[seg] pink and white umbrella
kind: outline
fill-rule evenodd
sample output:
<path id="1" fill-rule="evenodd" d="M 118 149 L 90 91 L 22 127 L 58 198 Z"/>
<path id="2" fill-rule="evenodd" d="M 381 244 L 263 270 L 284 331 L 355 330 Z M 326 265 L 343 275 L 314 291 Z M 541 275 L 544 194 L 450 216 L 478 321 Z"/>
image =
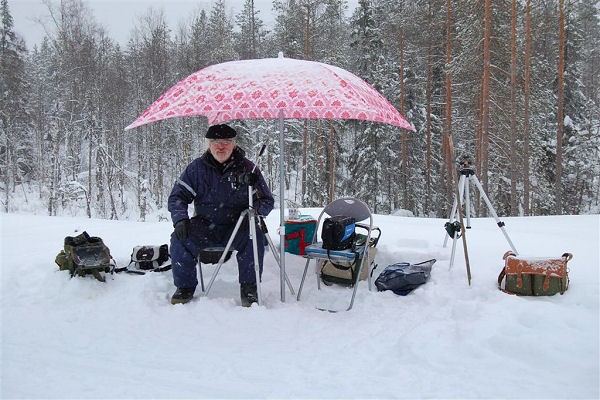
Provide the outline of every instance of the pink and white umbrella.
<path id="1" fill-rule="evenodd" d="M 355 119 L 385 123 L 414 131 L 413 127 L 403 117 L 376 89 L 355 75 L 341 68 L 318 62 L 285 58 L 281 55 L 277 58 L 233 61 L 209 66 L 192 74 L 169 89 L 130 125 L 124 129 L 128 130 L 154 121 L 183 116 L 206 116 L 210 125 L 238 119 L 279 119 L 280 171 L 284 171 L 284 157 L 283 122 L 284 118 L 303 119 Z M 281 301 L 285 301 L 284 205 L 284 176 L 280 172 L 280 263 Z"/>
<path id="2" fill-rule="evenodd" d="M 190 75 L 168 90 L 131 124 L 124 129 L 131 129 L 155 121 L 180 116 L 206 116 L 210 125 L 237 119 L 278 119 L 283 111 L 283 118 L 310 119 L 354 119 L 380 122 L 411 130 L 415 130 L 390 103 L 368 83 L 346 70 L 324 63 L 279 57 L 275 59 L 258 59 L 234 61 L 209 66 Z"/>

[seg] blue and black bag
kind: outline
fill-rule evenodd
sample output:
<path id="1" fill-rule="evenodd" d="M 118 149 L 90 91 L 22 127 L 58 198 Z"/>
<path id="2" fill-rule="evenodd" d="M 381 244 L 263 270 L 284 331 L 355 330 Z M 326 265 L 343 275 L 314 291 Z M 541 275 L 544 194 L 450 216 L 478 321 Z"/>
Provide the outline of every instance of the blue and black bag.
<path id="1" fill-rule="evenodd" d="M 351 249 L 354 244 L 356 235 L 355 232 L 355 218 L 344 216 L 331 216 L 333 217 L 326 218 L 323 223 L 321 235 L 322 241 L 322 248 L 329 250 L 342 250 Z"/>
<path id="2" fill-rule="evenodd" d="M 416 288 L 426 283 L 430 276 L 431 270 L 433 265 L 437 259 L 432 259 L 417 264 L 413 264 L 405 262 L 393 264 L 386 267 L 375 281 L 375 285 L 379 291 L 391 290 L 398 295 L 406 295 Z"/>

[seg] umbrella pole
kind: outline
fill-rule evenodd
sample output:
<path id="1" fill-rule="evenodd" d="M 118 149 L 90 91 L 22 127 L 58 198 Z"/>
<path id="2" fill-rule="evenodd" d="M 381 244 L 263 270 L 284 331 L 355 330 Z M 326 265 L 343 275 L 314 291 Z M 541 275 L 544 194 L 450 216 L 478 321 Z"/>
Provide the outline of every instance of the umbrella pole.
<path id="1" fill-rule="evenodd" d="M 279 229 L 280 241 L 280 280 L 281 302 L 285 302 L 285 231 L 284 222 L 285 204 L 284 165 L 284 122 L 283 109 L 280 109 L 279 116 L 279 135 L 280 155 L 279 159 L 280 175 L 280 225 Z"/>

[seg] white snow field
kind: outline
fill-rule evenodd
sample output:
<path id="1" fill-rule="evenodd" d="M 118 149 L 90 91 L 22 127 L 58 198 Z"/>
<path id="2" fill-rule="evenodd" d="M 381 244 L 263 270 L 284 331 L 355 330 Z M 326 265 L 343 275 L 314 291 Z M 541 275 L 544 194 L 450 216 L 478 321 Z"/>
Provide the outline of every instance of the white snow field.
<path id="1" fill-rule="evenodd" d="M 262 289 L 264 305 L 241 308 L 235 256 L 223 266 L 208 297 L 197 297 L 189 304 L 172 306 L 168 301 L 174 290 L 170 271 L 143 275 L 115 274 L 102 284 L 91 277 L 69 279 L 68 272 L 58 270 L 54 260 L 66 237 L 84 231 L 103 238 L 120 267 L 127 264 L 134 245 L 168 243 L 172 228 L 170 222 L 130 222 L 80 218 L 1 214 L 1 398 L 113 398 L 300 398 L 323 399 L 346 398 L 599 399 L 599 334 L 599 215 L 504 218 L 506 229 L 521 255 L 558 257 L 566 251 L 575 255 L 569 266 L 570 287 L 565 294 L 548 297 L 517 297 L 498 291 L 496 280 L 509 246 L 492 218 L 474 218 L 467 239 L 472 275 L 471 287 L 467 282 L 462 246 L 459 240 L 454 267 L 449 271 L 450 247 L 442 248 L 445 220 L 375 215 L 375 222 L 382 230 L 375 276 L 388 264 L 404 261 L 418 262 L 436 257 L 430 281 L 403 298 L 390 292 L 368 291 L 366 282 L 361 282 L 353 310 L 331 314 L 315 309 L 315 300 L 337 303 L 350 298 L 350 289 L 326 288 L 316 297 L 316 280 L 311 272 L 301 301 L 297 302 L 287 291 L 285 304 L 280 301 L 279 271 L 271 253 L 266 253 Z M 286 255 L 287 272 L 297 290 L 304 264 L 302 257 Z M 278 214 L 277 209 L 266 219 L 271 232 L 277 231 Z M 319 209 L 302 209 L 316 217 Z M 207 266 L 204 273 L 209 277 L 215 266 Z M 272 233 L 277 246 L 280 237 Z"/>

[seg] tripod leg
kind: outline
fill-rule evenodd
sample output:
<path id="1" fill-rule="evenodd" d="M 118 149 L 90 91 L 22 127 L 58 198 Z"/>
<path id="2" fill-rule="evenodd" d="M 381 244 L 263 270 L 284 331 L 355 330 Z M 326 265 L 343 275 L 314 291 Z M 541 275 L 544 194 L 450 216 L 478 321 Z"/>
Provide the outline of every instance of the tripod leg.
<path id="1" fill-rule="evenodd" d="M 519 254 L 518 253 L 515 247 L 507 233 L 504 226 L 505 226 L 504 222 L 500 221 L 498 216 L 491 203 L 482 186 L 480 182 L 474 174 L 471 178 L 474 181 L 480 193 L 490 212 L 494 218 L 498 226 L 501 230 L 505 237 L 509 245 L 515 254 Z"/>
<path id="2" fill-rule="evenodd" d="M 469 179 L 465 179 L 464 197 L 465 211 L 467 224 L 466 225 L 466 229 L 470 229 L 471 228 L 470 221 L 471 210 L 470 203 L 470 194 L 469 183 Z"/>
<path id="3" fill-rule="evenodd" d="M 300 285 L 298 291 L 297 297 L 297 301 L 299 301 L 303 287 L 307 274 L 308 269 L 311 259 L 307 259 L 303 273 L 303 274 Z"/>
<path id="4" fill-rule="evenodd" d="M 449 269 L 450 271 L 452 269 L 455 257 L 456 245 L 456 244 L 458 236 L 455 232 L 455 234 L 453 238 L 453 242 L 452 246 L 451 257 L 448 270 Z"/>
<path id="5" fill-rule="evenodd" d="M 257 216 L 259 221 L 259 225 L 265 237 L 277 264 L 281 270 L 281 265 L 279 256 L 278 251 L 275 246 L 271 239 L 267 229 L 266 225 L 262 216 Z M 286 272 L 284 275 L 287 284 L 292 296 L 296 295 L 290 280 Z"/>
<path id="6" fill-rule="evenodd" d="M 200 255 L 198 258 L 197 265 L 199 273 L 201 286 L 201 292 L 204 293 L 205 293 L 205 287 L 203 275 L 202 266 L 200 259 Z"/>
<path id="7" fill-rule="evenodd" d="M 452 223 L 455 218 L 456 212 L 457 214 L 458 201 L 456 197 L 455 195 L 452 210 L 450 214 L 449 220 L 448 222 Z M 458 183 L 459 191 L 459 196 L 462 198 L 464 192 L 465 180 L 465 176 L 461 175 Z M 443 245 L 444 249 L 446 247 L 449 236 L 447 233 L 446 234 Z"/>
<path id="8" fill-rule="evenodd" d="M 252 242 L 254 263 L 255 268 L 257 291 L 257 295 L 258 299 L 257 303 L 259 306 L 262 305 L 262 294 L 260 278 L 260 266 L 258 258 L 258 252 L 256 240 L 256 235 L 255 214 L 254 209 L 249 209 L 249 216 L 248 220 L 249 226 L 250 238 Z"/>
<path id="9" fill-rule="evenodd" d="M 248 210 L 244 210 L 240 215 L 232 233 L 228 241 L 224 251 L 219 260 L 217 267 L 214 272 L 210 281 L 204 293 L 205 296 L 207 296 L 218 273 L 232 244 L 235 237 L 238 231 L 245 216 L 248 212 Z"/>

